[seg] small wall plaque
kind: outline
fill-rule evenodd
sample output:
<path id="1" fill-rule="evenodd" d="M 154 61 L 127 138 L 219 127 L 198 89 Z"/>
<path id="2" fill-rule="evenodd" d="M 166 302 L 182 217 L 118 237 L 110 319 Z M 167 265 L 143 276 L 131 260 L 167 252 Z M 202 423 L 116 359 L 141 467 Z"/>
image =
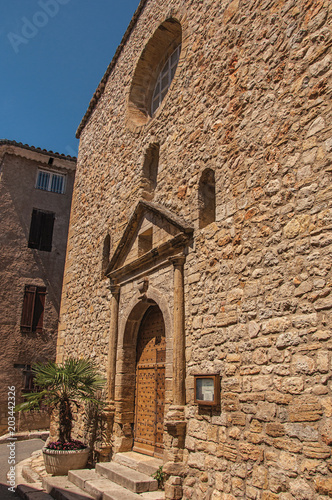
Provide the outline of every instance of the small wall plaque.
<path id="1" fill-rule="evenodd" d="M 220 404 L 220 375 L 216 374 L 208 375 L 201 374 L 199 375 L 194 375 L 194 384 L 195 396 L 194 401 L 199 405 L 216 406 Z"/>

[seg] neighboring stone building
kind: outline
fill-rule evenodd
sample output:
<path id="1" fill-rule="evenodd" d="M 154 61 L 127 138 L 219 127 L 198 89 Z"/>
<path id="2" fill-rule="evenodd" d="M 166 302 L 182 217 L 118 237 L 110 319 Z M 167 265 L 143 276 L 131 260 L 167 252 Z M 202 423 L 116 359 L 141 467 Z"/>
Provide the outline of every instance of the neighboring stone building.
<path id="1" fill-rule="evenodd" d="M 114 57 L 101 82 L 78 129 L 80 146 L 65 273 L 58 344 L 58 361 L 69 355 L 91 356 L 108 376 L 108 422 L 113 453 L 132 449 L 164 457 L 164 471 L 170 475 L 166 485 L 166 499 L 278 500 L 325 499 L 332 495 L 332 396 L 331 392 L 332 306 L 332 201 L 332 106 L 331 9 L 329 0 L 196 0 L 142 0 Z M 194 374 L 206 377 L 196 379 L 197 391 L 195 403 Z M 82 418 L 76 435 L 83 436 Z"/>
<path id="2" fill-rule="evenodd" d="M 56 341 L 71 202 L 76 165 L 76 158 L 6 140 L 0 140 L 0 279 L 1 283 L 0 352 L 0 433 L 8 432 L 8 401 L 13 402 L 13 396 L 8 400 L 9 387 L 15 386 L 16 403 L 20 402 L 22 393 L 27 392 L 33 387 L 31 367 L 34 362 L 44 362 L 55 359 L 56 351 Z M 29 417 L 25 413 L 16 417 L 16 430 L 33 429 L 47 426 L 44 415 L 37 413 Z"/>

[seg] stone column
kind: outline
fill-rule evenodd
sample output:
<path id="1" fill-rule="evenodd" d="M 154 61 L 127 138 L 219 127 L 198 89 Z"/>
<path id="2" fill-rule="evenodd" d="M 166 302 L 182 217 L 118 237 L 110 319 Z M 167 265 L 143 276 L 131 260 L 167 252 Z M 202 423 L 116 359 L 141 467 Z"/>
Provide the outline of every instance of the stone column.
<path id="1" fill-rule="evenodd" d="M 116 360 L 117 353 L 118 331 L 118 318 L 119 306 L 120 286 L 116 284 L 111 284 L 110 289 L 112 294 L 110 306 L 111 311 L 110 334 L 109 339 L 108 362 L 107 373 L 108 395 L 108 401 L 113 402 L 114 404 L 115 390 Z"/>
<path id="2" fill-rule="evenodd" d="M 112 295 L 110 305 L 111 314 L 110 329 L 108 354 L 107 375 L 107 404 L 104 408 L 104 415 L 107 423 L 106 434 L 106 439 L 100 450 L 100 460 L 105 461 L 109 460 L 112 446 L 112 438 L 115 410 L 115 405 L 114 401 L 115 395 L 116 359 L 117 354 L 118 332 L 118 316 L 119 306 L 120 286 L 116 284 L 111 284 L 110 288 Z"/>
<path id="3" fill-rule="evenodd" d="M 166 455 L 166 462 L 163 468 L 164 472 L 170 476 L 165 485 L 165 498 L 171 500 L 182 498 L 182 483 L 184 471 L 183 460 L 183 451 L 185 442 L 186 426 L 184 411 L 186 402 L 185 383 L 186 368 L 185 349 L 185 322 L 184 279 L 184 268 L 185 256 L 182 255 L 170 258 L 174 268 L 174 284 L 173 351 L 173 401 L 167 413 L 165 420 L 165 425 L 169 436 L 168 441 L 168 449 Z"/>
<path id="4" fill-rule="evenodd" d="M 174 320 L 173 343 L 173 406 L 184 406 L 186 402 L 185 389 L 185 374 L 186 370 L 185 355 L 185 326 L 184 303 L 184 268 L 185 256 L 181 255 L 170 259 L 174 267 Z"/>

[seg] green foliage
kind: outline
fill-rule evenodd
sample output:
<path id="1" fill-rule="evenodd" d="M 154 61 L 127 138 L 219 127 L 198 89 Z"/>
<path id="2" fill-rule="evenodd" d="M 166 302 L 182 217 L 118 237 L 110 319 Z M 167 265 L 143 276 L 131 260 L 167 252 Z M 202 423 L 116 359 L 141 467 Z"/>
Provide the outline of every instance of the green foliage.
<path id="1" fill-rule="evenodd" d="M 35 364 L 32 369 L 35 376 L 34 382 L 38 390 L 25 395 L 26 401 L 15 408 L 16 411 L 25 411 L 46 406 L 51 411 L 55 409 L 59 410 L 59 440 L 62 442 L 71 441 L 72 419 L 72 404 L 79 408 L 79 402 L 86 402 L 98 405 L 103 404 L 96 397 L 96 392 L 103 388 L 105 380 L 98 375 L 97 368 L 91 360 L 68 358 L 63 364 L 58 364 L 54 362 L 49 362 L 46 364 Z"/>
<path id="2" fill-rule="evenodd" d="M 166 480 L 166 475 L 163 471 L 163 467 L 161 465 L 153 475 L 152 473 L 152 477 L 158 481 L 158 487 L 161 489 L 163 489 L 165 478 Z"/>
<path id="3" fill-rule="evenodd" d="M 92 461 L 91 464 L 92 465 L 99 461 L 99 454 L 98 450 L 101 444 L 107 441 L 107 422 L 100 407 L 92 403 L 88 403 L 85 407 L 85 439 L 84 439 L 92 451 L 92 453 L 90 457 Z M 97 450 L 95 449 L 97 444 Z"/>

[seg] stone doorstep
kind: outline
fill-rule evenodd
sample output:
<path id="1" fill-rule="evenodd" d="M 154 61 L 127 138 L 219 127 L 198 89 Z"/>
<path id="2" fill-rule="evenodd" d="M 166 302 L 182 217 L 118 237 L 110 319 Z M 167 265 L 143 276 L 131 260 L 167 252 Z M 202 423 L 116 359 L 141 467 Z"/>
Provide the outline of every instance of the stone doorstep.
<path id="1" fill-rule="evenodd" d="M 147 456 L 136 452 L 131 451 L 127 452 L 116 453 L 112 460 L 114 462 L 128 467 L 150 476 L 157 472 L 158 468 L 163 465 L 163 460 L 152 457 Z"/>
<path id="2" fill-rule="evenodd" d="M 101 477 L 96 474 L 97 479 L 90 480 L 87 478 L 92 477 L 91 470 L 81 470 L 77 471 L 70 471 L 71 482 L 65 476 L 59 477 L 51 477 L 46 480 L 45 488 L 55 500 L 85 500 L 89 499 L 98 500 L 142 500 L 141 495 L 136 494 L 109 480 Z M 83 490 L 72 482 L 74 480 L 79 484 L 84 485 L 85 490 Z"/>
<path id="3" fill-rule="evenodd" d="M 103 478 L 93 470 L 83 469 L 81 470 L 77 470 L 69 471 L 68 476 L 68 480 L 81 489 L 85 491 L 89 494 L 96 500 L 102 500 L 105 492 L 113 493 L 118 491 L 126 492 L 127 490 L 105 478 Z M 137 497 L 136 493 L 135 495 L 136 499 Z"/>
<path id="4" fill-rule="evenodd" d="M 108 463 L 100 463 L 96 464 L 96 472 L 112 481 L 135 493 L 140 493 L 158 490 L 158 481 L 147 475 L 122 465 L 112 462 Z"/>
<path id="5" fill-rule="evenodd" d="M 150 500 L 164 500 L 164 492 L 158 491 L 146 492 L 139 494 L 133 493 L 119 485 L 110 481 L 109 479 L 103 478 L 93 470 L 85 469 L 81 470 L 77 470 L 69 471 L 68 478 L 72 483 L 88 493 L 96 500 L 101 500 L 105 498 L 103 495 L 107 493 L 111 498 L 125 498 L 129 500 L 133 499 Z"/>
<path id="6" fill-rule="evenodd" d="M 126 483 L 124 487 L 103 477 L 94 470 L 88 469 L 84 470 L 69 471 L 68 478 L 64 476 L 52 476 L 40 477 L 31 465 L 31 457 L 20 464 L 22 484 L 18 485 L 17 492 L 20 497 L 25 500 L 134 500 L 138 499 L 145 500 L 164 500 L 165 496 L 163 491 L 157 490 L 157 481 L 150 478 L 150 473 L 154 473 L 163 462 L 160 460 L 133 452 L 127 452 L 120 457 L 120 461 L 132 465 L 130 467 L 116 463 L 102 463 L 99 468 L 108 469 L 103 473 L 115 475 L 118 481 Z M 140 494 L 128 490 L 128 485 L 140 491 Z M 27 485 L 26 480 L 31 483 Z"/>
<path id="7" fill-rule="evenodd" d="M 68 480 L 67 476 L 50 476 L 48 477 L 44 477 L 42 481 L 43 486 L 47 493 L 49 493 L 53 499 L 58 500 L 96 500 L 86 492 L 83 491 Z"/>

